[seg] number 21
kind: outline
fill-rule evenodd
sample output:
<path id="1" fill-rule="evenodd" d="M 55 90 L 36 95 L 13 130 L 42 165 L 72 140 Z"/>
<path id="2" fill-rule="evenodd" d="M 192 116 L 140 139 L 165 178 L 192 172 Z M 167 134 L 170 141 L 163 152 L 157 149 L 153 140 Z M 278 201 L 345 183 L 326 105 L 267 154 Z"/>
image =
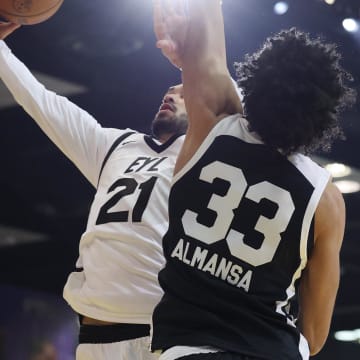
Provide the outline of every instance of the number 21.
<path id="1" fill-rule="evenodd" d="M 123 178 L 118 180 L 111 185 L 107 193 L 114 192 L 117 188 L 123 188 L 116 192 L 101 208 L 98 217 L 96 221 L 96 225 L 112 222 L 125 222 L 129 221 L 129 211 L 124 211 L 110 212 L 111 208 L 115 206 L 123 197 L 133 195 L 139 187 L 140 192 L 136 200 L 136 202 L 132 212 L 132 222 L 141 222 L 143 214 L 148 203 L 152 191 L 157 180 L 157 177 L 152 177 L 144 183 L 138 184 L 136 180 L 132 178 Z"/>

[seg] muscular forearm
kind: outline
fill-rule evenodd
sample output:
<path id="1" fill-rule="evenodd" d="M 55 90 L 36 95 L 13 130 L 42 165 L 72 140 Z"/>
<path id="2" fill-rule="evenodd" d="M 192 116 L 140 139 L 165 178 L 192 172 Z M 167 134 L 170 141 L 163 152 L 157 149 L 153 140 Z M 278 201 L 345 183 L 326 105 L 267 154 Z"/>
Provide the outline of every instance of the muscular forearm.
<path id="1" fill-rule="evenodd" d="M 189 1 L 189 23 L 188 34 L 184 49 L 182 65 L 183 69 L 182 75 L 183 79 L 185 98 L 190 116 L 192 111 L 192 104 L 195 109 L 201 107 L 208 108 L 209 111 L 216 116 L 223 113 L 230 112 L 236 112 L 238 104 L 229 109 L 229 105 L 235 98 L 228 93 L 233 90 L 229 78 L 230 78 L 227 66 L 224 28 L 224 24 L 221 6 L 219 0 L 199 0 L 195 1 Z"/>
<path id="2" fill-rule="evenodd" d="M 328 336 L 335 299 L 339 283 L 339 264 L 333 264 L 334 270 L 331 274 L 332 278 L 327 280 L 326 284 L 320 283 L 322 284 L 313 285 L 306 275 L 302 282 L 300 292 L 300 307 L 298 327 L 307 340 L 309 345 L 311 355 L 317 354 L 322 348 Z"/>
<path id="3" fill-rule="evenodd" d="M 226 54 L 225 43 L 224 24 L 221 6 L 219 0 L 204 0 L 190 1 L 188 0 L 188 11 L 189 21 L 188 36 L 186 41 L 186 45 L 184 49 L 183 64 L 184 67 L 201 67 L 204 60 L 207 63 L 210 59 L 220 64 L 226 69 Z"/>

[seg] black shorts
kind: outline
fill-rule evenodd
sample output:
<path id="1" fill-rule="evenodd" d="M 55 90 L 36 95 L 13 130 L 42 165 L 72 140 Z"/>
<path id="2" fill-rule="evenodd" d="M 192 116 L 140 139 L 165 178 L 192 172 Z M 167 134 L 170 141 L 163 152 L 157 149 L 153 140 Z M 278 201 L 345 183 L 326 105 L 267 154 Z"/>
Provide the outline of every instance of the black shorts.
<path id="1" fill-rule="evenodd" d="M 215 353 L 204 353 L 188 355 L 177 359 L 178 360 L 261 360 L 261 359 L 240 354 L 225 352 L 217 352 Z"/>
<path id="2" fill-rule="evenodd" d="M 150 332 L 150 325 L 140 324 L 115 324 L 113 325 L 105 325 L 101 326 L 91 325 L 81 325 L 79 333 L 79 344 L 96 344 L 100 343 L 103 344 L 116 342 L 149 336 Z"/>

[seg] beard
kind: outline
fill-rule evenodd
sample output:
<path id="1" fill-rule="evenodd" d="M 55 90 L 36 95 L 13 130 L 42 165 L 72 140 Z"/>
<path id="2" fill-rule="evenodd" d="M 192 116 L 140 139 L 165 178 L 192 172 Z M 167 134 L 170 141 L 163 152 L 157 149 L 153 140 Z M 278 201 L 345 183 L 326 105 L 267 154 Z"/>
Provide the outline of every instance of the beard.
<path id="1" fill-rule="evenodd" d="M 159 113 L 161 114 L 157 114 L 152 123 L 151 128 L 152 135 L 156 138 L 161 138 L 162 135 L 167 134 L 180 135 L 185 134 L 188 126 L 188 118 L 186 114 L 177 115 L 173 114 L 171 115 L 165 114 Z"/>

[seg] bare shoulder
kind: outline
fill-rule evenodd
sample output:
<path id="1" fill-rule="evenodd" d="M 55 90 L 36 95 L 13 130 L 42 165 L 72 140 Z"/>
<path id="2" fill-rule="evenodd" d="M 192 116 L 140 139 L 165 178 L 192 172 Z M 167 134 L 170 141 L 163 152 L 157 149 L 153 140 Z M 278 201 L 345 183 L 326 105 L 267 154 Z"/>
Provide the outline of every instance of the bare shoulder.
<path id="1" fill-rule="evenodd" d="M 318 211 L 326 215 L 330 216 L 339 215 L 345 212 L 345 203 L 342 194 L 335 184 L 329 182 L 326 187 L 323 193 L 318 206 Z"/>

